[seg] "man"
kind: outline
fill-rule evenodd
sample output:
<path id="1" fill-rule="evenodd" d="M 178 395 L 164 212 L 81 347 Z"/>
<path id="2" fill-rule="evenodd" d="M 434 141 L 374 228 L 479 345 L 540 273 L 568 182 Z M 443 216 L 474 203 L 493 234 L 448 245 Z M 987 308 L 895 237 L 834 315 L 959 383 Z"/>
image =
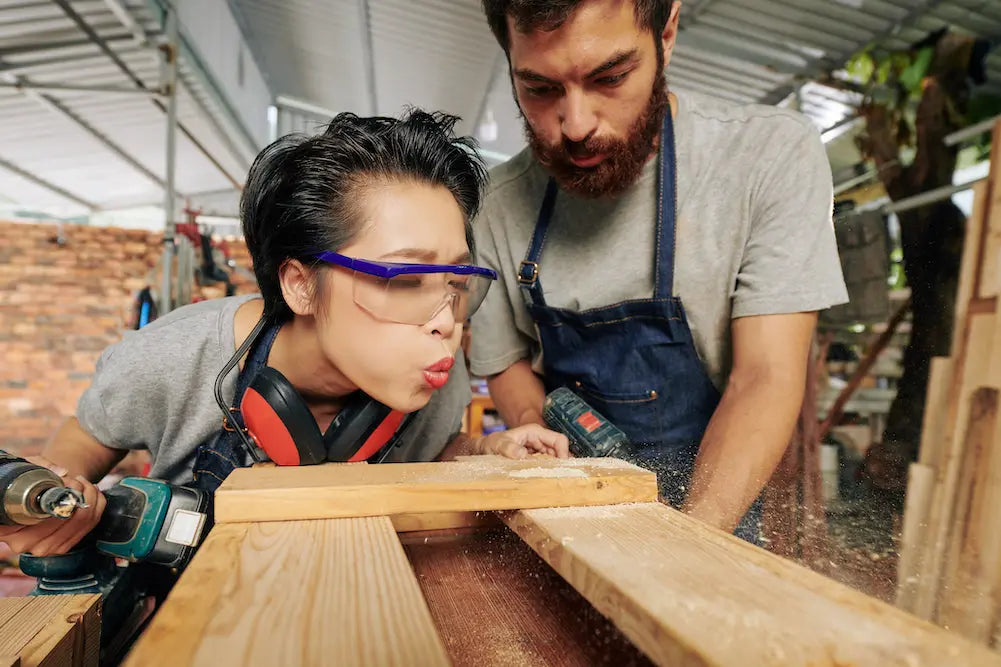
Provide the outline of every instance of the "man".
<path id="1" fill-rule="evenodd" d="M 624 430 L 634 444 L 637 462 L 657 471 L 662 497 L 696 517 L 752 541 L 758 538 L 759 496 L 790 439 L 802 398 L 808 353 L 818 310 L 847 300 L 833 233 L 831 171 L 816 129 L 801 115 L 773 107 L 731 105 L 706 96 L 668 93 L 664 73 L 675 43 L 680 5 L 669 0 L 483 0 L 488 23 L 508 57 L 514 93 L 523 116 L 529 148 L 492 171 L 489 193 L 476 228 L 480 260 L 502 276 L 473 321 L 471 369 L 486 378 L 495 404 L 508 426 L 539 422 L 545 392 L 566 385 Z"/>

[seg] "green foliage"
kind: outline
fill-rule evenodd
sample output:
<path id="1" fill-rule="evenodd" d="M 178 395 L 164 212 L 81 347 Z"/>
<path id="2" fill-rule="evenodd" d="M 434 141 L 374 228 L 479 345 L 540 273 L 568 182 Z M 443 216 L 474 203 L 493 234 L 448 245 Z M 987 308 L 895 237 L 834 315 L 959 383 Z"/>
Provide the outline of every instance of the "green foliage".
<path id="1" fill-rule="evenodd" d="M 894 55 L 898 62 L 898 66 L 904 65 L 899 71 L 898 80 L 903 88 L 912 96 L 920 96 L 921 83 L 929 69 L 934 55 L 934 47 L 926 47 L 919 50 L 912 58 L 905 53 L 898 53 Z"/>
<path id="2" fill-rule="evenodd" d="M 875 64 L 871 52 L 866 48 L 852 56 L 846 64 L 845 69 L 851 78 L 864 85 L 868 84 L 871 80 L 875 69 Z"/>

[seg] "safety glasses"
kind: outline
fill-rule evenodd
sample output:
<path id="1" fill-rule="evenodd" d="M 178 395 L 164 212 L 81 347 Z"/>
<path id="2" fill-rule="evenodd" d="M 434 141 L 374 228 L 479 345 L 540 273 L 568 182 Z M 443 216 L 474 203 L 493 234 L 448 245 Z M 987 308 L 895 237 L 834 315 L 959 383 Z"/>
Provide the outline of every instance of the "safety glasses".
<path id="1" fill-rule="evenodd" d="M 353 258 L 334 252 L 321 252 L 313 256 L 321 261 L 353 271 L 353 295 L 355 303 L 378 319 L 402 324 L 424 325 L 439 313 L 444 306 L 450 306 L 456 321 L 462 322 L 472 315 L 482 302 L 492 281 L 497 279 L 497 272 L 480 266 L 381 262 Z"/>

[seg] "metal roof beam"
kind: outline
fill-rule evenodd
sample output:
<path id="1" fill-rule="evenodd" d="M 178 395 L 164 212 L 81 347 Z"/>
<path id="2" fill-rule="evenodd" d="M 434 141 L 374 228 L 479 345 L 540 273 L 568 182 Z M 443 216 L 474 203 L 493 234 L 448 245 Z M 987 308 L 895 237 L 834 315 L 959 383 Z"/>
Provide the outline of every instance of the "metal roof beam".
<path id="1" fill-rule="evenodd" d="M 50 67 L 58 67 L 62 65 L 79 65 L 82 61 L 107 57 L 102 53 L 98 52 L 93 54 L 85 55 L 78 54 L 57 56 L 22 62 L 11 62 L 0 64 L 0 73 L 23 74 L 35 69 Z M 137 53 L 148 52 L 152 53 L 153 49 L 131 49 L 125 52 L 119 51 L 122 55 L 132 55 Z M 94 46 L 88 40 L 87 46 Z"/>
<path id="2" fill-rule="evenodd" d="M 0 48 L 0 58 L 5 58 L 13 56 L 44 52 L 66 48 L 72 48 L 88 46 L 94 43 L 91 38 L 83 39 L 64 40 L 49 42 L 38 42 L 16 46 Z M 97 37 L 104 41 L 131 40 L 131 36 L 127 33 L 119 33 L 103 38 Z M 61 0 L 52 0 L 58 2 Z"/>
<path id="3" fill-rule="evenodd" d="M 20 177 L 56 194 L 63 198 L 85 207 L 92 211 L 99 210 L 99 206 L 60 187 L 0 157 L 0 167 Z"/>
<path id="4" fill-rule="evenodd" d="M 97 45 L 138 88 L 147 89 L 146 85 L 140 78 L 136 76 L 128 66 L 86 22 L 70 5 L 68 0 L 53 0 L 74 23 L 89 37 L 90 41 Z M 238 189 L 242 189 L 242 183 L 229 172 L 181 122 L 177 120 L 177 127 L 212 164 Z M 158 99 L 152 99 L 153 104 L 166 115 L 168 110 L 166 105 Z"/>
<path id="5" fill-rule="evenodd" d="M 147 43 L 148 39 L 143 29 L 125 7 L 121 4 L 120 0 L 104 0 L 104 3 L 108 8 L 125 28 L 130 31 L 137 46 L 141 46 Z"/>
<path id="6" fill-rule="evenodd" d="M 51 92 L 88 92 L 106 94 L 117 94 L 151 96 L 163 95 L 162 90 L 150 89 L 127 88 L 116 86 L 83 85 L 63 83 L 36 83 L 24 80 L 13 82 L 0 82 L 0 89 L 6 88 L 24 91 Z M 0 76 L 6 73 L 0 72 Z"/>
<path id="7" fill-rule="evenodd" d="M 22 90 L 24 94 L 55 115 L 60 116 L 72 122 L 125 162 L 161 188 L 167 187 L 163 180 L 142 164 L 138 160 L 109 138 L 57 100 L 36 90 L 24 88 L 22 84 L 27 83 L 19 81 L 11 85 Z M 0 84 L 2 86 L 12 84 Z"/>

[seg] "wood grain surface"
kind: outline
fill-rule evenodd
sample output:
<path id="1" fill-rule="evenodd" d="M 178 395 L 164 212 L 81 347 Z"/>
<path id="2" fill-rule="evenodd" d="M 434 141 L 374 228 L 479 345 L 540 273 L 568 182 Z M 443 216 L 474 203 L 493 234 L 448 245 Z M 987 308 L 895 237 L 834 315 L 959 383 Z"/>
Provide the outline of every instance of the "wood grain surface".
<path id="1" fill-rule="evenodd" d="M 158 614 L 128 665 L 194 665 L 216 667 L 223 665 L 448 665 L 448 659 L 414 575 L 388 517 L 260 523 L 247 526 L 241 540 L 226 539 L 204 545 L 190 566 L 202 565 L 198 576 L 190 579 L 185 571 L 167 602 L 174 602 L 174 615 L 166 625 Z M 197 599 L 206 582 L 216 600 Z M 204 582 L 210 571 L 218 572 L 218 581 Z M 181 616 L 185 607 L 192 612 L 187 619 Z M 195 600 L 182 606 L 178 601 Z M 180 644 L 186 653 L 174 649 Z"/>
<path id="2" fill-rule="evenodd" d="M 516 535 L 501 525 L 500 530 L 422 538 L 403 537 L 403 542 L 440 633 L 454 665 L 540 667 L 559 665 L 563 667 L 624 667 L 650 665 L 649 660 L 609 621 L 599 613 Z"/>
<path id="3" fill-rule="evenodd" d="M 602 505 L 626 502 L 646 502 L 657 500 L 656 474 L 616 459 L 559 459 L 544 457 L 515 460 L 490 457 L 483 460 L 469 459 L 461 461 L 367 465 L 324 465 L 297 467 L 269 467 L 236 469 L 215 493 L 215 518 L 218 523 L 274 521 L 464 511 L 515 509 L 579 505 Z"/>
<path id="4" fill-rule="evenodd" d="M 659 503 L 616 506 L 528 510 L 503 514 L 506 522 L 545 560 L 659 665 L 859 665 L 915 667 L 921 665 L 1001 665 L 999 654 L 706 525 Z"/>
<path id="5" fill-rule="evenodd" d="M 18 664 L 24 667 L 94 667 L 98 665 L 100 646 L 100 596 L 95 594 L 78 595 L 39 596 L 18 598 L 0 598 L 0 655 L 6 664 Z"/>

